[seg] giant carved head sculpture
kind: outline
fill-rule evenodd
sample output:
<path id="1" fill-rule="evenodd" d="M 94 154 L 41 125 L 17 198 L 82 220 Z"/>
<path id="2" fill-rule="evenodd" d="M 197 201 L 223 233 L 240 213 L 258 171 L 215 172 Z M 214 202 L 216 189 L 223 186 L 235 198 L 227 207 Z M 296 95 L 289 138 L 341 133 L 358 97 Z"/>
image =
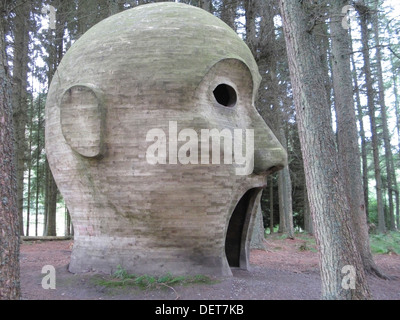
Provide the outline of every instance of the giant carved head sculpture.
<path id="1" fill-rule="evenodd" d="M 66 53 L 52 81 L 46 104 L 46 149 L 52 173 L 69 209 L 74 227 L 75 240 L 69 269 L 74 273 L 93 269 L 110 273 L 119 265 L 133 273 L 155 273 L 194 274 L 198 273 L 231 274 L 231 267 L 248 268 L 248 244 L 255 204 L 258 200 L 268 174 L 283 167 L 286 162 L 286 152 L 255 109 L 254 102 L 260 79 L 256 63 L 249 49 L 236 33 L 220 20 L 203 10 L 188 5 L 173 3 L 157 3 L 137 7 L 105 19 L 85 33 Z"/>

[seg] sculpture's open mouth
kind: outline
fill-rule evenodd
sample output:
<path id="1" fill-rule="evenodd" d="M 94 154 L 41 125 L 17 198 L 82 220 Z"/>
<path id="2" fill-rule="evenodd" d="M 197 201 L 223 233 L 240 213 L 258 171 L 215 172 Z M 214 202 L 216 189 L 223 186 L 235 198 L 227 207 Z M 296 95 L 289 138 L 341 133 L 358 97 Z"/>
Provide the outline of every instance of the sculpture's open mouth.
<path id="1" fill-rule="evenodd" d="M 225 251 L 230 267 L 236 267 L 244 269 L 247 269 L 249 245 L 251 234 L 251 225 L 252 219 L 256 212 L 258 203 L 255 202 L 259 199 L 259 195 L 263 188 L 254 188 L 247 191 L 238 202 L 231 216 L 227 231 L 225 243 Z"/>

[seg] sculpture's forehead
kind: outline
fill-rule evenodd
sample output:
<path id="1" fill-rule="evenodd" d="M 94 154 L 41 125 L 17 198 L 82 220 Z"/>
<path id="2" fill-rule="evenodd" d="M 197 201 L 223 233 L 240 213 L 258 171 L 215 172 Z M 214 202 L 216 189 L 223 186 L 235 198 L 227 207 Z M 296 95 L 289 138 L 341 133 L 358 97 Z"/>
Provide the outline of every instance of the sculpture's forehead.
<path id="1" fill-rule="evenodd" d="M 155 3 L 134 8 L 108 18 L 93 27 L 80 38 L 68 51 L 58 69 L 60 77 L 65 81 L 64 85 L 70 85 L 77 82 L 111 81 L 113 77 L 139 86 L 164 83 L 167 91 L 169 86 L 196 86 L 212 66 L 219 61 L 228 58 L 240 59 L 250 69 L 256 89 L 260 78 L 257 65 L 251 52 L 240 37 L 221 20 L 201 9 L 187 5 L 175 3 Z M 105 83 L 93 83 L 102 87 Z"/>

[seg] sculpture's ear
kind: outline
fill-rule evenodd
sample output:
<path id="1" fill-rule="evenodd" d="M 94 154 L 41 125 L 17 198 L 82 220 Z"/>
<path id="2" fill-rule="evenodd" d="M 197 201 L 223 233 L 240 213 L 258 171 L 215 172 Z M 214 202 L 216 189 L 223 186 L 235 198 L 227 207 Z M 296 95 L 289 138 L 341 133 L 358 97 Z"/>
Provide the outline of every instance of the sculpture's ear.
<path id="1" fill-rule="evenodd" d="M 60 119 L 63 136 L 70 147 L 75 151 L 81 155 L 88 158 L 100 158 L 103 154 L 104 141 L 103 141 L 105 118 L 103 101 L 104 95 L 101 90 L 97 89 L 92 85 L 84 84 L 86 85 L 75 85 L 67 89 L 63 94 L 61 98 L 60 109 Z"/>

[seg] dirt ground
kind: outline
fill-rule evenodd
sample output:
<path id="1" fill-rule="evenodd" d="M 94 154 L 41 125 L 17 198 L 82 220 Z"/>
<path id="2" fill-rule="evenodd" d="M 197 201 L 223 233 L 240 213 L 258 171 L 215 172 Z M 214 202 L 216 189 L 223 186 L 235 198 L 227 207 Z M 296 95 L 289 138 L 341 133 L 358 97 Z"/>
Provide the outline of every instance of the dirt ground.
<path id="1" fill-rule="evenodd" d="M 73 244 L 71 241 L 24 242 L 21 246 L 21 258 L 20 256 L 22 298 L 26 300 L 164 300 L 312 300 L 320 299 L 320 275 L 318 265 L 318 255 L 312 245 L 299 238 L 294 240 L 284 239 L 275 236 L 266 240 L 266 250 L 253 250 L 251 254 L 251 271 L 233 270 L 234 276 L 220 279 L 216 284 L 198 284 L 187 286 L 166 287 L 146 290 L 132 287 L 124 288 L 111 288 L 98 285 L 92 280 L 100 275 L 91 273 L 79 275 L 70 274 L 67 269 Z M 377 264 L 386 274 L 397 277 L 397 280 L 383 280 L 369 275 L 369 282 L 374 300 L 400 300 L 400 256 L 395 254 L 389 255 L 376 255 L 375 260 Z M 53 265 L 56 270 L 56 289 L 43 289 L 41 284 L 44 276 L 41 272 L 44 265 Z"/>

